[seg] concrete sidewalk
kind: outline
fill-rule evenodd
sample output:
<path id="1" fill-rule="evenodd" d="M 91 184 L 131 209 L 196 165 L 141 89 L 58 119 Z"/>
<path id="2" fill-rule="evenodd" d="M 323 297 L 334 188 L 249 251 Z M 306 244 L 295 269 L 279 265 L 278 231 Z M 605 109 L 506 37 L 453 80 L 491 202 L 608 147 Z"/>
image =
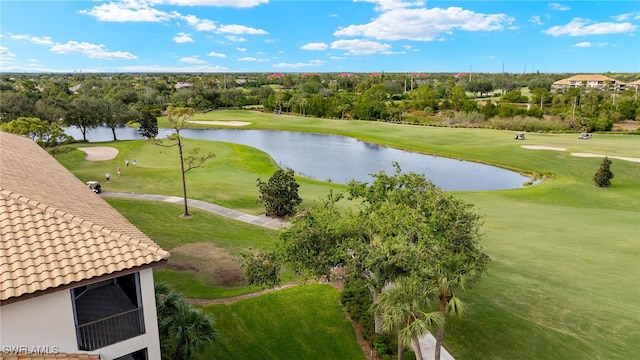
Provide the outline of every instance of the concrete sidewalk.
<path id="1" fill-rule="evenodd" d="M 419 338 L 419 341 L 422 355 L 424 360 L 429 360 L 434 359 L 435 351 L 436 340 L 434 336 L 430 333 Z M 441 353 L 440 360 L 455 360 L 448 352 L 444 347 L 441 347 Z"/>
<path id="2" fill-rule="evenodd" d="M 264 215 L 259 216 L 247 214 L 217 205 L 198 200 L 188 199 L 188 206 L 203 210 L 236 220 L 254 225 L 277 230 L 289 226 L 289 223 L 281 219 L 268 217 Z M 117 192 L 104 191 L 100 195 L 108 197 L 134 199 L 139 200 L 156 201 L 180 204 L 184 203 L 182 197 L 161 195 Z"/>

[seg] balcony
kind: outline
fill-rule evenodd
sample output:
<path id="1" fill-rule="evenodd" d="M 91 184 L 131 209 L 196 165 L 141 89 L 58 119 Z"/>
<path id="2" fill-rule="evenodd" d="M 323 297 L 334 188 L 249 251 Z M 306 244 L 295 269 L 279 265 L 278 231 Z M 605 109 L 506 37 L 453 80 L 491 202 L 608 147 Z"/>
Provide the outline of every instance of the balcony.
<path id="1" fill-rule="evenodd" d="M 125 312 L 81 325 L 77 326 L 78 344 L 79 350 L 92 351 L 145 333 L 144 324 L 142 321 L 142 309 L 134 309 Z"/>
<path id="2" fill-rule="evenodd" d="M 140 298 L 137 274 L 134 274 L 71 290 L 74 302 L 78 350 L 91 351 L 126 340 L 145 333 L 144 318 Z"/>

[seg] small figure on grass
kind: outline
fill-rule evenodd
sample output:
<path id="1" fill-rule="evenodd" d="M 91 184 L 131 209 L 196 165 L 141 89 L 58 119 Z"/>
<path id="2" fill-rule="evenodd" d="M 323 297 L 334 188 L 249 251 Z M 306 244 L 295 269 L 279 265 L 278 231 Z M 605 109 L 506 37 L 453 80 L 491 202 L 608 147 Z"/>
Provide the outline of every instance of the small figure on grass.
<path id="1" fill-rule="evenodd" d="M 110 183 L 110 173 L 108 172 L 106 172 L 105 177 L 106 183 Z"/>
<path id="2" fill-rule="evenodd" d="M 117 170 L 117 175 L 120 176 L 121 174 L 121 169 L 119 165 L 116 170 Z"/>
<path id="3" fill-rule="evenodd" d="M 593 179 L 596 186 L 601 187 L 609 187 L 611 184 L 611 180 L 614 176 L 610 169 L 612 161 L 605 157 L 602 162 L 598 171 L 594 174 Z"/>

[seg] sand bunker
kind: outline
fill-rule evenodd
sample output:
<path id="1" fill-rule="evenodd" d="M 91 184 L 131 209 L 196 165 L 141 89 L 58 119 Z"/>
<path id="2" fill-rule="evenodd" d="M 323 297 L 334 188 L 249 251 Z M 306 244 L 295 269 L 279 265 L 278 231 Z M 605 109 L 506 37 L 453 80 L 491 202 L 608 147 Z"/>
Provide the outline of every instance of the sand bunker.
<path id="1" fill-rule="evenodd" d="M 636 162 L 640 162 L 640 158 L 629 157 L 615 156 L 606 155 L 589 153 L 571 153 L 572 156 L 581 157 L 597 157 L 602 158 L 607 157 L 613 159 L 617 159 L 627 161 Z"/>
<path id="2" fill-rule="evenodd" d="M 118 153 L 118 149 L 111 147 L 80 147 L 77 149 L 86 153 L 85 159 L 89 161 L 99 161 L 110 160 L 116 157 Z"/>
<path id="3" fill-rule="evenodd" d="M 188 121 L 191 123 L 209 125 L 210 125 L 231 126 L 236 127 L 244 126 L 252 124 L 250 122 L 236 121 Z"/>
<path id="4" fill-rule="evenodd" d="M 546 146 L 528 145 L 522 145 L 521 147 L 523 148 L 535 150 L 545 150 L 562 151 L 566 151 L 566 149 L 565 148 L 555 147 Z"/>
<path id="5" fill-rule="evenodd" d="M 617 156 L 588 153 L 581 153 L 575 152 L 577 153 L 571 153 L 572 156 L 581 157 L 598 157 L 602 158 L 607 157 L 613 159 L 617 159 L 627 161 L 636 162 L 640 162 L 640 158 Z M 545 146 L 529 145 L 523 145 L 520 147 L 535 150 L 545 150 L 562 151 L 566 151 L 566 148 L 554 147 Z"/>

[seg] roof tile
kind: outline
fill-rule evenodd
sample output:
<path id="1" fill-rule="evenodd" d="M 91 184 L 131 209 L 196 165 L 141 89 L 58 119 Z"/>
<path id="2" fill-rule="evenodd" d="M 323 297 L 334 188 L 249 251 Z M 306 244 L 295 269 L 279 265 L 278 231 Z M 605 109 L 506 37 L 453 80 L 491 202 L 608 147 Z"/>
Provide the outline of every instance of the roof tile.
<path id="1" fill-rule="evenodd" d="M 55 160 L 28 138 L 0 132 L 0 293 L 0 301 L 39 291 L 157 262 L 167 258 L 168 254 Z"/>

